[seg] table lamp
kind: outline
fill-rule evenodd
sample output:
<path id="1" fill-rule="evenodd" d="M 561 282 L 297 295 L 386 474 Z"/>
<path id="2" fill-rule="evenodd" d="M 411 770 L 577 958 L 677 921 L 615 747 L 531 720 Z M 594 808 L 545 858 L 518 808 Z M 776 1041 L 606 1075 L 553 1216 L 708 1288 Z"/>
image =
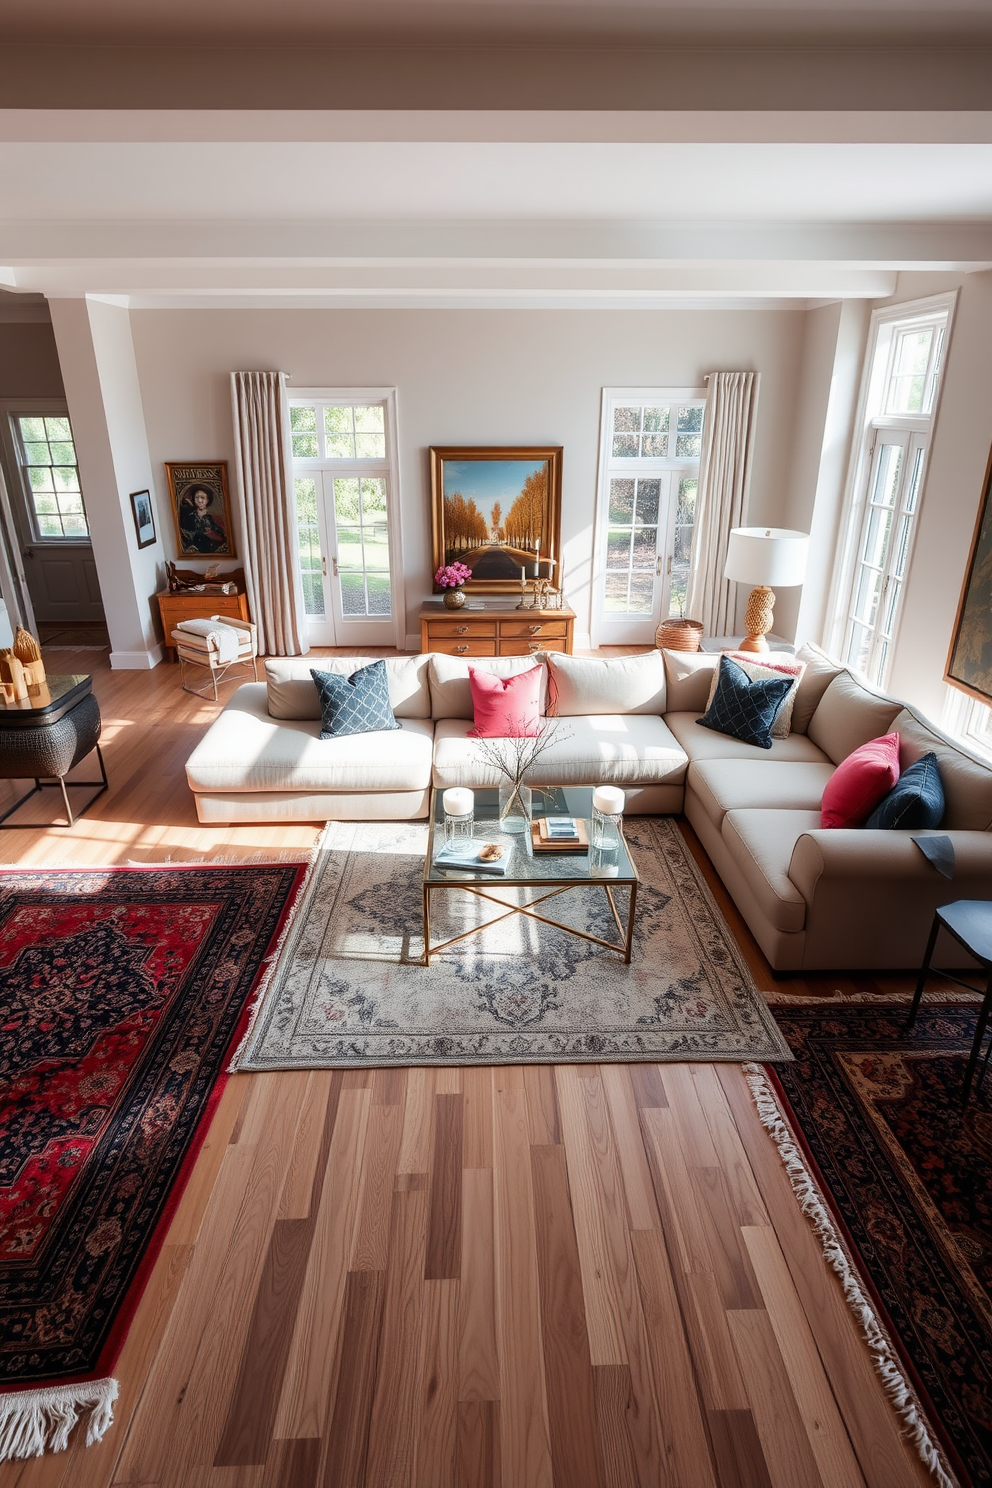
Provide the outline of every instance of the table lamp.
<path id="1" fill-rule="evenodd" d="M 724 575 L 727 580 L 755 585 L 748 599 L 744 620 L 747 636 L 737 649 L 748 652 L 765 652 L 769 650 L 765 636 L 772 626 L 775 595 L 772 588 L 800 586 L 804 581 L 810 535 L 801 532 L 784 529 L 757 527 L 742 527 L 731 529 Z"/>

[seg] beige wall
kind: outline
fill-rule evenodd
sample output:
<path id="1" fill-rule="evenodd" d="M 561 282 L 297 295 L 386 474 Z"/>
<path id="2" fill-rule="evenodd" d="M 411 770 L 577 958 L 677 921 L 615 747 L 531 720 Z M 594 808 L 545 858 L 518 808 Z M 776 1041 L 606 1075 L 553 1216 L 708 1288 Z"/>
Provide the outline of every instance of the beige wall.
<path id="1" fill-rule="evenodd" d="M 0 319 L 0 399 L 37 398 L 56 399 L 64 396 L 63 382 L 52 328 L 49 322 L 7 322 Z"/>
<path id="2" fill-rule="evenodd" d="M 757 522 L 778 522 L 786 501 L 805 314 L 790 310 L 662 311 L 235 311 L 132 311 L 131 322 L 162 531 L 170 557 L 174 551 L 162 461 L 182 459 L 227 459 L 234 469 L 229 377 L 233 370 L 283 369 L 298 387 L 397 386 L 408 636 L 414 633 L 416 608 L 430 593 L 430 509 L 427 449 L 432 444 L 554 443 L 564 445 L 563 539 L 568 597 L 578 612 L 578 631 L 589 632 L 589 574 L 596 490 L 601 389 L 605 386 L 700 386 L 707 371 L 758 369 L 762 378 L 750 513 Z"/>

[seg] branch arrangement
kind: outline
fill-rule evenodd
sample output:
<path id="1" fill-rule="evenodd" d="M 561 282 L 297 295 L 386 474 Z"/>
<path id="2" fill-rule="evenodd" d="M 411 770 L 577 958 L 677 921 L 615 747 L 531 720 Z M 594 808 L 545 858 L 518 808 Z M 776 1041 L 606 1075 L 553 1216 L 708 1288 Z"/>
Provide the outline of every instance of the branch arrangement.
<path id="1" fill-rule="evenodd" d="M 484 763 L 502 775 L 512 788 L 500 816 L 500 820 L 511 814 L 515 803 L 522 815 L 527 816 L 520 790 L 527 782 L 525 777 L 533 771 L 539 759 L 555 744 L 571 738 L 571 732 L 562 733 L 559 720 L 545 718 L 536 734 L 517 733 L 503 737 L 482 737 L 475 740 L 478 752 Z"/>

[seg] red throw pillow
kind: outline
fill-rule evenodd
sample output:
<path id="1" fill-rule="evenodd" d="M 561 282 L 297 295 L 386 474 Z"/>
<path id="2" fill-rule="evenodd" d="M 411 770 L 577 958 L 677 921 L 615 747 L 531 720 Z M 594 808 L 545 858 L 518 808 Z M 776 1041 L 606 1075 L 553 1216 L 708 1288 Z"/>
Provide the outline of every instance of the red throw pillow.
<path id="1" fill-rule="evenodd" d="M 899 733 L 893 733 L 866 742 L 840 763 L 824 790 L 821 805 L 821 825 L 825 828 L 859 827 L 894 786 L 899 778 Z"/>
<path id="2" fill-rule="evenodd" d="M 478 737 L 534 737 L 539 733 L 542 721 L 540 713 L 540 695 L 543 669 L 539 664 L 509 677 L 500 677 L 478 668 L 469 667 L 469 681 L 473 705 L 474 725 L 468 734 Z"/>

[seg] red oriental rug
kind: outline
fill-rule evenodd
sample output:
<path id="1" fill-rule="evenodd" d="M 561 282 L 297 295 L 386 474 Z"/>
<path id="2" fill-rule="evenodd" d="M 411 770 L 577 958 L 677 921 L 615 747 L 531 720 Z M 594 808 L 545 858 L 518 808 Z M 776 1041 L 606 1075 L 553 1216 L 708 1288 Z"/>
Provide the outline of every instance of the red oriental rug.
<path id="1" fill-rule="evenodd" d="M 88 1440 L 98 1440 L 110 1423 L 117 1387 L 111 1372 L 224 1085 L 229 1055 L 246 1030 L 253 999 L 305 872 L 305 864 L 238 865 L 0 871 L 0 1461 L 64 1447 L 78 1418 L 88 1414 Z"/>

